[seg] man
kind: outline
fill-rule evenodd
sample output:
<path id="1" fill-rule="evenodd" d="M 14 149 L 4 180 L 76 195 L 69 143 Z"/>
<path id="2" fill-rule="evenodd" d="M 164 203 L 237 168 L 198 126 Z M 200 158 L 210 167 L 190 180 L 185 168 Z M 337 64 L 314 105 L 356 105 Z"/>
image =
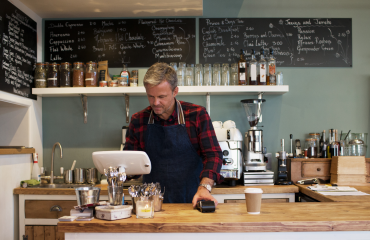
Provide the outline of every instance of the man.
<path id="1" fill-rule="evenodd" d="M 213 200 L 217 206 L 217 200 L 209 193 L 215 181 L 220 184 L 224 178 L 219 174 L 222 163 L 222 154 L 209 116 L 204 107 L 176 100 L 178 92 L 176 71 L 166 63 L 156 63 L 149 68 L 144 78 L 144 84 L 150 106 L 143 110 L 133 115 L 126 136 L 125 150 L 138 150 L 147 152 L 152 164 L 151 174 L 144 175 L 144 182 L 158 182 L 165 187 L 164 202 L 179 203 L 188 203 L 192 202 L 194 207 L 199 200 Z"/>

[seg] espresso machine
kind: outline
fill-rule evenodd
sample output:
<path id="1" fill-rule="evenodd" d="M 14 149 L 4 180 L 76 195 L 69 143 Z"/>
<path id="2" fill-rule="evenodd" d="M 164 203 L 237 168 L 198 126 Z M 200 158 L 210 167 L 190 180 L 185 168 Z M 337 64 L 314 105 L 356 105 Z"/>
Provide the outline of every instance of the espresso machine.
<path id="1" fill-rule="evenodd" d="M 263 150 L 263 133 L 262 129 L 258 129 L 257 125 L 262 118 L 262 103 L 265 102 L 265 99 L 261 99 L 262 95 L 263 94 L 259 94 L 258 99 L 250 99 L 240 100 L 245 110 L 250 127 L 250 129 L 245 133 L 244 142 L 244 169 L 246 172 L 251 171 L 266 171 L 265 154 Z"/>
<path id="2" fill-rule="evenodd" d="M 243 138 L 241 132 L 237 129 L 234 121 L 228 120 L 223 123 L 220 121 L 216 121 L 212 122 L 216 135 L 218 141 L 222 151 L 223 155 L 223 162 L 220 173 L 224 178 L 225 182 L 228 182 L 230 186 L 235 186 L 237 181 L 242 178 L 242 174 L 243 170 L 242 165 L 242 144 Z"/>

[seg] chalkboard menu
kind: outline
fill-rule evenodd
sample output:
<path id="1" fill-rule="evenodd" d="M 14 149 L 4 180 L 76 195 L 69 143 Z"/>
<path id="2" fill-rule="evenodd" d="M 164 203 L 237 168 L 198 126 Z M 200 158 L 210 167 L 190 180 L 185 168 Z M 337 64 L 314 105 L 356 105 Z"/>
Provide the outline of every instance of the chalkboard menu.
<path id="1" fill-rule="evenodd" d="M 269 48 L 274 49 L 274 55 L 277 61 L 277 66 L 290 67 L 352 67 L 352 18 L 327 18 L 323 19 L 319 18 L 201 18 L 199 21 L 199 52 L 200 63 L 230 63 L 237 62 L 240 56 L 240 49 L 247 50 L 247 59 L 251 59 L 251 51 L 253 48 L 258 56 L 261 49 L 264 48 L 266 53 Z"/>
<path id="2" fill-rule="evenodd" d="M 36 95 L 31 94 L 31 89 L 34 85 L 34 69 L 37 59 L 37 23 L 9 2 L 2 0 L 1 2 L 0 19 L 0 50 L 1 54 L 0 61 L 1 66 L 0 71 L 0 90 L 33 99 L 37 99 Z"/>
<path id="3" fill-rule="evenodd" d="M 195 18 L 179 18 L 171 19 L 117 19 L 95 20 L 61 20 L 45 21 L 45 61 L 50 62 L 74 62 L 78 61 L 82 62 L 108 60 L 109 67 L 121 67 L 126 64 L 130 67 L 148 67 L 157 62 L 185 62 L 189 64 L 195 63 Z"/>

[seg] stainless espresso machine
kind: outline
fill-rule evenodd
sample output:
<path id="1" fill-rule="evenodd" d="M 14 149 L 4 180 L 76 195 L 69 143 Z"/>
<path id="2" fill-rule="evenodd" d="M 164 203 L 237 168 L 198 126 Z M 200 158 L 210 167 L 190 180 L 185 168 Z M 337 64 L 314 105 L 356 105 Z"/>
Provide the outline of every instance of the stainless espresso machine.
<path id="1" fill-rule="evenodd" d="M 244 170 L 248 172 L 249 171 L 266 171 L 265 153 L 263 151 L 263 132 L 261 129 L 257 129 L 257 125 L 262 117 L 262 103 L 265 102 L 265 99 L 261 99 L 262 95 L 260 93 L 258 99 L 250 99 L 240 100 L 245 110 L 250 127 L 250 129 L 245 133 L 244 142 Z"/>
<path id="2" fill-rule="evenodd" d="M 228 120 L 223 123 L 220 121 L 216 121 L 212 122 L 216 135 L 218 141 L 223 154 L 223 162 L 220 173 L 228 184 L 235 187 L 237 180 L 241 179 L 243 171 L 242 164 L 242 144 L 243 138 L 241 132 L 237 129 L 234 121 Z"/>

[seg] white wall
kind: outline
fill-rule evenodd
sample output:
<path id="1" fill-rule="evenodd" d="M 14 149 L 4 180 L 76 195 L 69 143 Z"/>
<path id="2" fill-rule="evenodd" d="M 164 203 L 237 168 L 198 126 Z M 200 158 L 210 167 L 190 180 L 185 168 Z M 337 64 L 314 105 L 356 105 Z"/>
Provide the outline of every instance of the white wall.
<path id="1" fill-rule="evenodd" d="M 0 145 L 20 145 L 28 147 L 34 147 L 39 154 L 40 165 L 42 165 L 43 159 L 42 128 L 42 98 L 38 97 L 37 101 L 22 97 L 2 91 L 0 91 Z M 30 179 L 30 175 L 32 167 L 32 161 L 31 154 L 17 154 L 15 155 L 0 155 L 0 172 L 3 182 L 0 186 L 1 203 L 0 210 L 3 216 L 0 220 L 0 239 L 21 239 L 18 235 L 18 196 L 13 194 L 13 189 L 19 186 L 21 180 L 25 180 Z M 11 3 L 25 13 L 37 23 L 37 61 L 42 61 L 42 19 L 37 15 L 25 6 L 18 0 L 12 0 Z"/>

